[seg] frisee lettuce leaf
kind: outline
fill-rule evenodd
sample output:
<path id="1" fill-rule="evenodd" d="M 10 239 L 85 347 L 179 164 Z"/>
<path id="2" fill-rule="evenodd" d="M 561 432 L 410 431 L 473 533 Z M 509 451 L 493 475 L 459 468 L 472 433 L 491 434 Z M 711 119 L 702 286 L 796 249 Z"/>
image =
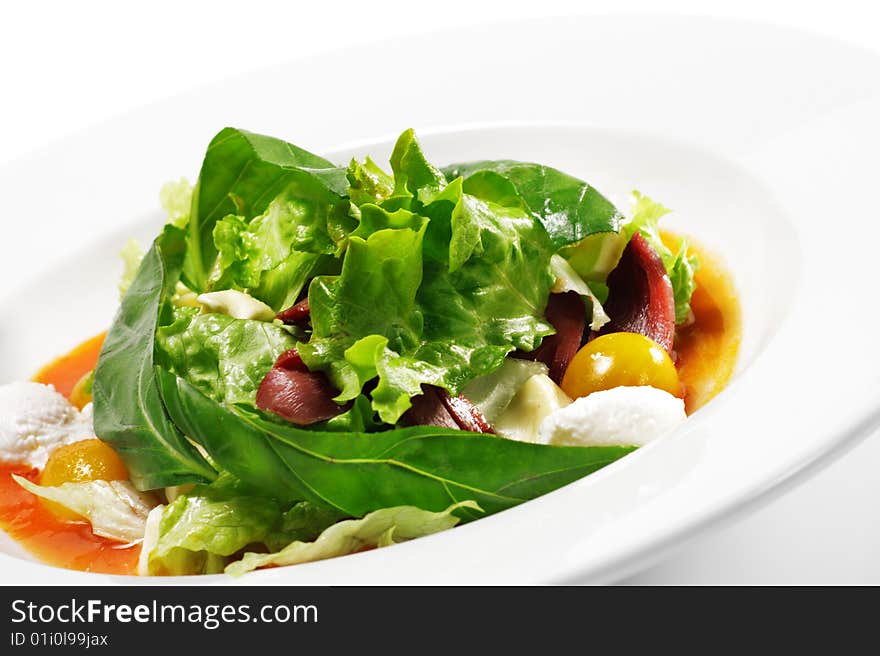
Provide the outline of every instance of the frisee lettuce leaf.
<path id="1" fill-rule="evenodd" d="M 699 267 L 699 259 L 694 255 L 689 255 L 687 240 L 682 240 L 678 253 L 674 253 L 663 243 L 659 230 L 659 220 L 671 211 L 667 208 L 636 191 L 632 191 L 635 202 L 632 219 L 623 225 L 621 231 L 628 241 L 637 230 L 656 251 L 663 262 L 669 276 L 673 291 L 675 306 L 676 324 L 685 323 L 690 313 L 690 299 L 696 287 L 694 275 Z"/>
<path id="2" fill-rule="evenodd" d="M 401 196 L 411 195 L 422 203 L 447 185 L 447 180 L 441 171 L 427 160 L 415 135 L 414 130 L 408 129 L 401 134 L 396 143 L 390 158 L 394 181 L 394 195 Z"/>
<path id="3" fill-rule="evenodd" d="M 255 569 L 267 566 L 285 566 L 327 559 L 357 552 L 367 548 L 388 546 L 412 539 L 432 534 L 454 527 L 461 520 L 452 513 L 461 508 L 480 511 L 479 505 L 473 501 L 463 501 L 452 505 L 442 512 L 432 512 L 409 506 L 404 506 L 381 509 L 368 514 L 361 519 L 346 520 L 334 524 L 325 530 L 312 542 L 296 540 L 277 552 L 268 554 L 251 552 L 245 553 L 242 559 L 228 565 L 225 571 L 230 575 L 239 576 Z"/>
<path id="4" fill-rule="evenodd" d="M 213 233 L 214 243 L 218 257 L 208 285 L 213 290 L 231 289 L 247 290 L 250 294 L 269 305 L 277 312 L 293 304 L 311 277 L 324 270 L 339 271 L 332 255 L 337 247 L 323 226 L 312 215 L 312 205 L 290 197 L 279 197 L 271 202 L 265 214 L 248 221 L 237 215 L 228 215 L 216 223 Z"/>
<path id="5" fill-rule="evenodd" d="M 160 202 L 167 215 L 167 223 L 178 228 L 182 228 L 188 223 L 193 188 L 185 178 L 181 178 L 177 181 L 170 181 L 164 184 L 160 191 Z M 132 283 L 145 253 L 143 248 L 136 239 L 130 238 L 118 254 L 123 261 L 123 273 L 118 283 L 118 288 L 121 300 L 125 295 Z"/>

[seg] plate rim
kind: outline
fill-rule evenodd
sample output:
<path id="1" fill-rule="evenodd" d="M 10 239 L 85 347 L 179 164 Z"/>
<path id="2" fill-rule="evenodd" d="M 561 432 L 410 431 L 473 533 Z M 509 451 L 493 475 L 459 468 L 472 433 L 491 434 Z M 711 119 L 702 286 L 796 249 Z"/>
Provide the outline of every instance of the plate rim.
<path id="1" fill-rule="evenodd" d="M 667 552 L 689 539 L 741 514 L 761 501 L 768 502 L 788 490 L 795 484 L 834 461 L 832 456 L 839 456 L 854 445 L 880 422 L 880 408 L 875 404 L 866 405 L 863 414 L 859 419 L 851 421 L 849 426 L 836 440 L 828 442 L 802 462 L 795 463 L 787 475 L 766 484 L 766 489 L 755 489 L 751 495 L 741 498 L 738 503 L 721 510 L 707 511 L 708 516 L 696 519 L 688 526 L 680 526 L 661 539 L 665 546 L 660 547 Z M 599 571 L 587 575 L 599 578 L 612 576 L 615 569 L 633 571 L 639 569 L 644 565 L 636 565 L 638 553 L 645 546 L 633 546 L 632 553 L 622 554 L 616 563 L 607 563 L 605 574 Z M 759 25 L 777 32 L 807 35 L 815 40 L 840 44 L 839 40 L 798 30 L 778 27 L 752 21 L 720 20 L 724 24 L 734 24 Z M 443 126 L 437 126 L 430 134 L 442 133 L 444 129 L 457 131 L 490 127 L 519 127 L 529 122 L 509 121 L 487 125 L 479 121 L 472 124 Z M 43 156 L 65 142 L 67 138 L 61 138 L 30 154 L 27 158 Z M 381 139 L 364 139 L 355 144 L 344 142 L 332 150 L 337 152 L 368 143 L 375 143 Z M 300 58 L 270 67 L 281 68 L 306 60 L 320 60 L 327 52 L 313 57 Z M 875 64 L 880 60 L 876 54 L 865 48 L 843 43 L 846 47 L 851 48 L 871 57 Z M 20 161 L 25 158 L 18 158 L 0 168 L 0 179 Z M 536 121 L 543 126 L 556 124 L 560 127 L 571 127 L 571 121 Z M 340 49 L 347 52 L 369 49 L 372 44 L 361 44 Z M 7 559 L 12 559 L 14 564 L 21 566 L 21 559 L 0 554 L 0 568 Z M 94 580 L 101 577 L 112 579 L 117 577 L 87 575 L 92 583 L 107 582 Z M 570 569 L 568 574 L 548 577 L 558 582 L 562 579 L 571 577 Z M 126 578 L 124 584 L 147 583 L 143 580 Z M 101 125 L 83 130 L 80 134 L 85 134 L 100 129 Z M 134 110 L 130 113 L 147 111 L 154 103 Z M 190 584 L 220 582 L 203 580 L 184 582 Z M 585 128 L 600 129 L 596 124 L 584 123 Z M 46 567 L 53 571 L 59 569 L 40 563 L 34 563 L 39 567 Z M 175 101 L 176 97 L 164 99 L 159 103 L 167 103 Z M 162 584 L 177 582 L 163 579 L 155 583 Z M 686 21 L 703 20 L 698 17 L 686 17 Z M 458 28 L 451 28 L 443 32 L 452 33 L 458 32 Z M 616 471 L 613 465 L 601 472 Z M 709 150 L 715 158 L 724 155 Z M 231 582 L 227 577 L 221 577 L 226 585 Z M 547 19 L 547 23 L 555 23 L 559 21 Z M 412 35 L 401 40 L 413 40 Z M 237 79 L 245 76 L 234 76 L 229 79 Z M 179 94 L 183 98 L 189 94 Z M 349 560 L 359 556 L 349 556 Z"/>

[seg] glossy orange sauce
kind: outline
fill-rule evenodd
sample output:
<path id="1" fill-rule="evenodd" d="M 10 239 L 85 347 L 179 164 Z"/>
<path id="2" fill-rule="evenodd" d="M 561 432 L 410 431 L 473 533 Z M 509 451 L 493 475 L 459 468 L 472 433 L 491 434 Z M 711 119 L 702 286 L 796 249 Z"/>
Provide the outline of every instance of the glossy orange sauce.
<path id="1" fill-rule="evenodd" d="M 134 574 L 140 550 L 139 545 L 127 547 L 117 542 L 94 535 L 88 522 L 72 522 L 59 519 L 43 506 L 39 499 L 19 486 L 10 476 L 16 474 L 37 482 L 39 471 L 24 465 L 0 464 L 0 527 L 32 554 L 47 564 L 77 570 L 114 574 Z M 75 383 L 95 366 L 104 337 L 103 333 L 83 343 L 68 354 L 57 359 L 39 371 L 33 380 L 46 384 L 52 384 L 61 393 L 68 397 Z"/>
<path id="2" fill-rule="evenodd" d="M 696 275 L 697 286 L 691 304 L 695 319 L 692 324 L 677 331 L 675 343 L 679 376 L 686 389 L 685 404 L 689 414 L 705 404 L 725 386 L 733 371 L 741 335 L 740 310 L 732 281 L 716 257 L 689 240 L 691 251 L 700 258 L 701 266 Z M 119 574 L 134 574 L 140 550 L 139 546 L 124 548 L 118 543 L 94 535 L 88 523 L 59 521 L 39 500 L 14 482 L 10 476 L 13 472 L 36 481 L 39 471 L 22 466 L 0 464 L 0 527 L 46 564 L 86 571 Z M 39 371 L 33 380 L 52 385 L 66 397 L 80 378 L 94 368 L 105 334 L 86 341 L 68 354 L 57 359 Z M 675 251 L 681 238 L 666 232 L 662 238 Z"/>
<path id="3" fill-rule="evenodd" d="M 37 497 L 20 487 L 10 476 L 14 473 L 36 482 L 39 472 L 26 466 L 18 465 L 0 465 L 0 527 L 26 549 L 44 563 L 55 566 L 84 571 L 117 574 L 134 574 L 140 550 L 139 545 L 126 547 L 118 542 L 95 536 L 87 522 L 69 522 L 58 519 L 46 509 Z"/>
<path id="4" fill-rule="evenodd" d="M 741 336 L 741 313 L 732 279 L 715 256 L 688 238 L 689 252 L 697 255 L 700 261 L 700 267 L 695 275 L 697 286 L 692 298 L 691 305 L 695 320 L 691 325 L 677 329 L 674 350 L 677 355 L 676 365 L 680 379 L 685 387 L 685 405 L 688 415 L 704 405 L 723 389 L 729 380 L 734 369 Z M 670 233 L 663 233 L 663 241 L 676 253 L 681 238 Z"/>
<path id="5" fill-rule="evenodd" d="M 33 377 L 33 381 L 47 384 L 52 384 L 59 393 L 68 397 L 77 381 L 95 367 L 106 333 L 102 333 L 84 342 L 67 354 L 56 359 L 44 367 Z"/>

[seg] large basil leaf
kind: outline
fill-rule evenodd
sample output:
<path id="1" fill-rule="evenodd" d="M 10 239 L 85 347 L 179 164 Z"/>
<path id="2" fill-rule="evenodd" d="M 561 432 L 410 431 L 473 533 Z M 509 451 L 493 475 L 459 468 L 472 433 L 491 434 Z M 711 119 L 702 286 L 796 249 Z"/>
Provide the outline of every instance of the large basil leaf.
<path id="1" fill-rule="evenodd" d="M 588 183 L 550 167 L 539 164 L 509 160 L 498 160 L 454 164 L 443 169 L 449 180 L 460 176 L 464 178 L 464 189 L 467 193 L 502 204 L 524 203 L 527 209 L 541 221 L 556 249 L 575 244 L 593 234 L 619 231 L 622 216 L 612 203 Z"/>
<path id="2" fill-rule="evenodd" d="M 437 512 L 463 500 L 475 500 L 486 513 L 497 512 L 548 492 L 587 475 L 629 453 L 635 447 L 563 447 L 539 445 L 433 427 L 417 427 L 365 434 L 309 431 L 268 421 L 246 410 L 220 406 L 185 381 L 162 371 L 159 378 L 164 400 L 174 421 L 193 439 L 201 443 L 215 461 L 238 478 L 280 499 L 303 499 L 334 508 L 347 515 L 358 517 L 380 508 L 409 505 Z M 477 513 L 464 513 L 465 518 L 477 518 Z"/>
<path id="3" fill-rule="evenodd" d="M 160 397 L 154 374 L 154 343 L 160 311 L 171 294 L 178 279 L 184 254 L 184 236 L 182 230 L 167 225 L 145 256 L 108 333 L 100 354 L 93 383 L 95 431 L 98 436 L 112 445 L 124 460 L 134 485 L 142 490 L 214 479 L 216 473 L 168 417 Z"/>
<path id="4" fill-rule="evenodd" d="M 348 216 L 348 182 L 345 168 L 338 168 L 328 161 L 281 140 L 232 128 L 226 128 L 214 137 L 207 150 L 193 195 L 193 205 L 187 229 L 187 250 L 183 270 L 183 280 L 190 288 L 200 291 L 205 289 L 217 256 L 213 231 L 218 221 L 229 215 L 240 216 L 246 223 L 266 212 L 272 202 L 280 198 L 286 213 L 297 217 L 298 222 L 312 233 L 301 250 L 318 253 L 333 253 L 343 241 L 348 231 L 354 227 L 354 220 Z"/>

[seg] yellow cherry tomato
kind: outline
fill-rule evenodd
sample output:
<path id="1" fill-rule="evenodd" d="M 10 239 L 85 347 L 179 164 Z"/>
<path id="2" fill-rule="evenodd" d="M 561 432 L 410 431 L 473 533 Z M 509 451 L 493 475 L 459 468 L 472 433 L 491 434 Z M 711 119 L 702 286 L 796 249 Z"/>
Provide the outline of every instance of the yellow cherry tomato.
<path id="1" fill-rule="evenodd" d="M 81 411 L 85 405 L 92 402 L 93 398 L 92 393 L 92 385 L 94 374 L 93 370 L 83 375 L 75 384 L 69 396 L 69 401 Z"/>
<path id="2" fill-rule="evenodd" d="M 561 389 L 572 398 L 587 396 L 593 392 L 610 389 L 619 386 L 652 386 L 679 397 L 683 396 L 683 389 L 673 362 L 667 352 L 654 341 L 640 334 L 621 332 L 598 337 L 581 348 L 569 364 L 561 382 Z"/>
<path id="3" fill-rule="evenodd" d="M 98 439 L 89 439 L 61 446 L 52 451 L 40 476 L 39 484 L 45 486 L 59 486 L 65 483 L 101 480 L 111 481 L 128 479 L 128 473 L 120 458 L 110 446 Z M 42 500 L 45 506 L 60 518 L 74 520 L 82 518 L 71 510 L 50 501 Z"/>

